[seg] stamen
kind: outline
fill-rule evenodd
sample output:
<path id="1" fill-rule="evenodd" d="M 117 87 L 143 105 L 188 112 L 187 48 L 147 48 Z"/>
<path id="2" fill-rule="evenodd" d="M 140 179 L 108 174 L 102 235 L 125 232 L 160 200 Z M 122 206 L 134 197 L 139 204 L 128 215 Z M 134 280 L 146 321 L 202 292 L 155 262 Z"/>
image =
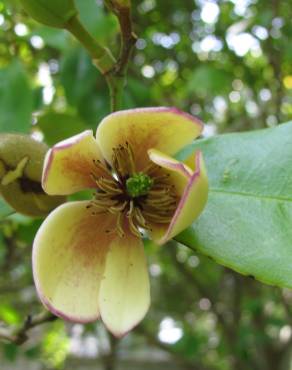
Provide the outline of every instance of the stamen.
<path id="1" fill-rule="evenodd" d="M 108 168 L 107 165 L 99 160 L 94 161 L 95 167 L 105 175 L 99 177 L 93 172 L 91 175 L 96 184 L 96 192 L 92 201 L 87 206 L 92 215 L 96 215 L 110 213 L 116 217 L 116 224 L 112 229 L 104 231 L 111 234 L 115 233 L 120 237 L 124 237 L 126 232 L 124 222 L 127 222 L 129 230 L 134 236 L 141 237 L 141 229 L 151 230 L 151 224 L 166 224 L 170 222 L 176 209 L 178 201 L 177 195 L 174 187 L 170 182 L 170 174 L 165 172 L 166 171 L 152 162 L 141 172 L 137 173 L 136 171 L 134 155 L 131 147 L 128 142 L 113 149 L 112 169 Z"/>
<path id="2" fill-rule="evenodd" d="M 148 226 L 144 217 L 143 216 L 143 215 L 139 207 L 136 207 L 134 211 L 135 211 L 135 217 L 139 224 L 142 228 L 146 228 L 147 230 Z"/>
<path id="3" fill-rule="evenodd" d="M 120 194 L 123 193 L 122 189 L 121 189 L 117 186 L 117 182 L 114 180 L 109 180 L 102 177 L 95 181 L 99 189 L 103 190 L 104 192 L 108 192 L 116 194 Z"/>
<path id="4" fill-rule="evenodd" d="M 107 164 L 102 163 L 99 159 L 97 160 L 93 160 L 94 165 L 100 170 L 106 173 L 110 176 L 112 176 L 112 174 L 110 170 L 106 165 Z"/>
<path id="5" fill-rule="evenodd" d="M 125 146 L 121 145 L 117 148 L 113 148 L 113 156 L 112 161 L 113 165 L 113 169 L 116 173 L 119 179 L 122 180 L 128 177 L 134 173 L 135 171 L 135 165 L 134 154 L 128 142 L 124 145 Z"/>
<path id="6" fill-rule="evenodd" d="M 117 222 L 116 226 L 117 232 L 120 237 L 124 237 L 125 234 L 123 229 L 122 226 L 122 213 L 118 213 L 117 218 Z"/>
<path id="7" fill-rule="evenodd" d="M 157 165 L 152 162 L 150 163 L 149 163 L 147 167 L 144 170 L 143 168 L 143 173 L 147 174 L 152 176 L 153 175 L 159 170 L 161 169 L 161 167 Z"/>
<path id="8" fill-rule="evenodd" d="M 111 213 L 115 213 L 124 211 L 128 203 L 126 200 L 125 202 L 118 206 L 114 206 L 109 208 L 109 210 Z"/>

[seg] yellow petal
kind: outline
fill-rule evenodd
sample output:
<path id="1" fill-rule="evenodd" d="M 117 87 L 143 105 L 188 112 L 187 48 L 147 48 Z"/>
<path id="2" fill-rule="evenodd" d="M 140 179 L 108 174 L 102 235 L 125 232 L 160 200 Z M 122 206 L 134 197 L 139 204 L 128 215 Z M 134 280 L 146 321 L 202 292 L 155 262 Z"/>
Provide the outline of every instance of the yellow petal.
<path id="1" fill-rule="evenodd" d="M 98 176 L 104 175 L 103 171 L 97 168 L 93 161 L 96 160 L 102 160 L 101 152 L 91 130 L 87 130 L 80 134 L 72 137 L 57 144 L 47 153 L 44 165 L 42 184 L 45 191 L 51 195 L 66 195 L 89 188 L 94 188 L 96 185 L 92 178 L 91 174 Z"/>
<path id="2" fill-rule="evenodd" d="M 155 148 L 170 155 L 174 154 L 185 146 L 193 141 L 202 132 L 202 125 L 200 121 L 194 117 L 175 108 L 167 108 L 162 107 L 158 108 L 147 108 L 127 110 L 114 113 L 108 116 L 102 121 L 97 130 L 97 140 L 103 154 L 107 161 L 111 163 L 112 157 L 112 149 L 125 144 L 127 141 L 131 146 L 133 150 L 137 167 L 137 172 L 143 169 L 149 161 L 147 153 L 148 149 Z"/>
<path id="3" fill-rule="evenodd" d="M 44 305 L 53 313 L 65 319 L 76 322 L 90 322 L 96 320 L 99 316 L 99 310 L 98 299 L 100 283 L 103 276 L 106 255 L 111 237 L 105 231 L 111 228 L 111 219 L 102 215 L 91 215 L 91 209 L 86 209 L 87 201 L 65 203 L 50 214 L 43 223 L 36 235 L 33 247 L 33 274 L 39 296 Z"/>
<path id="4" fill-rule="evenodd" d="M 150 291 L 148 274 L 142 240 L 128 233 L 122 238 L 118 238 L 112 242 L 110 249 L 107 255 L 105 273 L 101 285 L 99 298 L 101 317 L 106 326 L 115 336 L 120 337 L 124 335 L 140 322 L 148 311 L 150 300 Z"/>
<path id="5" fill-rule="evenodd" d="M 163 244 L 175 236 L 193 223 L 202 212 L 206 204 L 208 196 L 208 179 L 202 153 L 198 151 L 195 153 L 194 164 L 194 171 L 189 166 L 174 159 L 156 150 L 149 150 L 150 159 L 155 163 L 165 169 L 170 173 L 170 180 L 175 187 L 180 199 L 176 210 L 169 225 L 152 225 L 152 238 L 159 244 Z"/>

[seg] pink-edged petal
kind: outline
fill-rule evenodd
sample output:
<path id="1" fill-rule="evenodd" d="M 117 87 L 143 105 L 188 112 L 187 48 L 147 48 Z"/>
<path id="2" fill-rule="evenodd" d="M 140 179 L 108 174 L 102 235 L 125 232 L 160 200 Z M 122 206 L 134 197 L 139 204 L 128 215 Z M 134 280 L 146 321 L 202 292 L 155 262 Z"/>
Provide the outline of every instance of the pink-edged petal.
<path id="1" fill-rule="evenodd" d="M 155 149 L 149 149 L 148 153 L 150 160 L 159 166 L 166 169 L 170 177 L 170 182 L 175 186 L 177 194 L 181 196 L 188 182 L 194 171 L 189 166 L 182 162 L 180 162 L 173 158 Z"/>
<path id="2" fill-rule="evenodd" d="M 194 160 L 194 171 L 186 164 L 179 162 L 156 150 L 149 150 L 150 159 L 155 163 L 165 169 L 170 173 L 170 180 L 175 187 L 180 199 L 176 210 L 169 225 L 152 225 L 153 230 L 152 235 L 153 239 L 159 244 L 163 244 L 175 236 L 193 223 L 202 212 L 206 204 L 208 196 L 208 181 L 207 174 L 202 154 L 200 151 L 196 152 Z"/>
<path id="3" fill-rule="evenodd" d="M 99 298 L 101 317 L 106 326 L 115 336 L 120 337 L 124 335 L 128 332 L 141 321 L 147 312 L 150 304 L 150 293 L 149 280 L 142 240 L 132 235 L 128 232 L 124 237 L 115 239 L 111 244 L 110 249 L 107 255 L 105 272 L 101 285 Z"/>
<path id="4" fill-rule="evenodd" d="M 87 201 L 65 203 L 59 207 L 50 214 L 43 223 L 38 231 L 33 244 L 33 274 L 39 297 L 45 306 L 53 313 L 67 320 L 84 323 L 96 320 L 99 316 L 99 309 L 98 298 L 100 285 L 103 275 L 106 255 L 111 240 L 106 230 L 111 228 L 112 221 L 110 216 L 98 215 L 93 216 L 90 209 L 86 209 Z"/>
<path id="5" fill-rule="evenodd" d="M 68 195 L 81 190 L 92 188 L 96 186 L 91 174 L 98 176 L 105 175 L 94 163 L 95 160 L 103 161 L 101 152 L 91 130 L 87 130 L 82 133 L 65 140 L 57 144 L 51 149 L 48 152 L 45 159 L 42 182 L 45 192 L 51 195 Z"/>
<path id="6" fill-rule="evenodd" d="M 196 118 L 175 108 L 159 107 L 161 108 L 144 108 L 121 111 L 111 114 L 103 119 L 97 130 L 97 140 L 103 154 L 107 161 L 111 163 L 112 157 L 112 149 L 124 144 L 128 142 L 133 150 L 138 171 L 142 170 L 149 161 L 147 150 L 151 148 L 155 148 L 170 155 L 176 153 L 186 145 L 192 142 L 202 131 L 202 123 Z"/>

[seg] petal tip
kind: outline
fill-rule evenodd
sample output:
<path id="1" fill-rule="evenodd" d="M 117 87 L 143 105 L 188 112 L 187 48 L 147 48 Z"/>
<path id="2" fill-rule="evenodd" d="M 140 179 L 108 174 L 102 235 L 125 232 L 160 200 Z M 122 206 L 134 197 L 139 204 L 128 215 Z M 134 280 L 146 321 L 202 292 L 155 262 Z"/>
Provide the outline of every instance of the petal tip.
<path id="1" fill-rule="evenodd" d="M 89 165 L 89 158 L 96 156 L 98 159 L 100 155 L 98 145 L 94 137 L 92 130 L 85 130 L 79 134 L 64 140 L 54 145 L 46 154 L 43 166 L 42 177 L 42 187 L 45 192 L 50 195 L 68 195 L 80 190 L 93 187 L 94 185 L 89 175 L 84 171 Z M 74 150 L 77 154 L 80 153 L 80 155 L 74 155 Z M 81 161 L 83 161 L 83 167 L 81 162 Z"/>
<path id="2" fill-rule="evenodd" d="M 203 188 L 203 200 L 192 222 L 196 220 L 199 216 L 203 210 L 207 202 L 208 196 L 208 179 L 204 167 L 203 155 L 201 151 L 197 151 L 195 154 L 195 165 L 196 165 L 194 173 L 189 177 L 189 181 L 180 200 L 180 201 L 171 221 L 167 231 L 160 239 L 156 241 L 158 245 L 162 245 L 172 238 L 180 232 L 184 230 L 183 229 L 173 234 L 173 231 L 177 222 L 186 203 L 189 197 L 193 187 L 201 178 L 203 173 L 204 181 Z M 184 229 L 189 226 L 188 224 Z"/>
<path id="3" fill-rule="evenodd" d="M 132 330 L 136 328 L 145 317 L 147 314 L 149 310 L 150 306 L 150 300 L 149 298 L 148 306 L 146 307 L 144 315 L 131 325 L 126 328 L 123 330 L 116 330 L 115 328 L 111 327 L 111 325 L 105 322 L 102 318 L 102 312 L 101 315 L 101 319 L 108 331 L 110 331 L 116 338 L 121 339 L 131 332 Z"/>
<path id="4" fill-rule="evenodd" d="M 84 316 L 83 318 L 66 314 L 60 310 L 55 308 L 45 297 L 40 295 L 40 292 L 38 292 L 38 295 L 43 305 L 54 315 L 68 322 L 83 324 L 91 323 L 96 321 L 100 318 L 100 314 L 91 317 L 85 318 Z"/>
<path id="5" fill-rule="evenodd" d="M 66 149 L 77 143 L 81 141 L 87 136 L 93 136 L 93 131 L 91 130 L 86 130 L 81 133 L 69 138 L 55 144 L 46 154 L 43 167 L 42 178 L 42 186 L 44 191 L 47 192 L 46 186 L 49 172 L 51 168 L 55 155 L 56 152 L 60 150 Z M 52 195 L 59 195 L 57 194 L 49 194 Z"/>
<path id="6" fill-rule="evenodd" d="M 179 172 L 184 175 L 187 179 L 191 178 L 193 174 L 193 172 L 189 166 L 182 162 L 180 162 L 174 159 L 164 156 L 164 154 L 155 149 L 149 149 L 148 151 L 148 155 L 151 161 L 158 165 L 162 165 L 171 170 Z"/>
<path id="7" fill-rule="evenodd" d="M 179 115 L 180 115 L 191 121 L 197 125 L 201 128 L 201 132 L 203 130 L 203 126 L 204 126 L 202 121 L 197 117 L 189 113 L 183 111 L 175 107 L 171 107 L 167 108 L 165 107 L 166 110 L 176 114 Z"/>
<path id="8" fill-rule="evenodd" d="M 104 118 L 106 119 L 111 116 L 124 114 L 123 115 L 142 113 L 171 113 L 182 116 L 190 121 L 191 121 L 197 125 L 201 128 L 201 132 L 203 129 L 203 123 L 198 117 L 194 116 L 189 113 L 183 111 L 176 107 L 171 106 L 173 107 L 159 106 L 161 107 L 152 107 L 136 108 L 118 111 L 112 113 L 106 117 Z"/>
<path id="9" fill-rule="evenodd" d="M 61 141 L 54 145 L 52 149 L 55 150 L 65 149 L 81 141 L 86 137 L 89 136 L 93 136 L 93 130 L 85 130 L 85 131 L 66 139 Z"/>
<path id="10" fill-rule="evenodd" d="M 52 313 L 54 315 L 66 321 L 71 322 L 83 324 L 90 323 L 96 321 L 100 318 L 100 314 L 95 315 L 91 317 L 85 318 L 69 315 L 58 309 L 54 307 L 54 305 L 50 302 L 42 291 L 37 277 L 36 269 L 35 264 L 36 266 L 36 256 L 34 252 L 35 248 L 33 247 L 32 261 L 32 265 L 33 277 L 35 285 L 37 295 L 40 301 L 46 309 Z"/>

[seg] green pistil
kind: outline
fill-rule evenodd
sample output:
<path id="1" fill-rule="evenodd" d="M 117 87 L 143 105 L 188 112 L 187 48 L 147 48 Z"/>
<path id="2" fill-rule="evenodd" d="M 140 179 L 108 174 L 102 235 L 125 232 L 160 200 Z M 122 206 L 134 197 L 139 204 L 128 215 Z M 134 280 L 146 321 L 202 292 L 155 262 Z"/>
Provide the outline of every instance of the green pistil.
<path id="1" fill-rule="evenodd" d="M 133 174 L 133 176 L 127 179 L 126 183 L 126 187 L 128 195 L 132 197 L 137 197 L 142 196 L 147 194 L 151 188 L 153 184 L 153 180 L 147 175 L 143 173 L 135 173 L 137 174 Z"/>

